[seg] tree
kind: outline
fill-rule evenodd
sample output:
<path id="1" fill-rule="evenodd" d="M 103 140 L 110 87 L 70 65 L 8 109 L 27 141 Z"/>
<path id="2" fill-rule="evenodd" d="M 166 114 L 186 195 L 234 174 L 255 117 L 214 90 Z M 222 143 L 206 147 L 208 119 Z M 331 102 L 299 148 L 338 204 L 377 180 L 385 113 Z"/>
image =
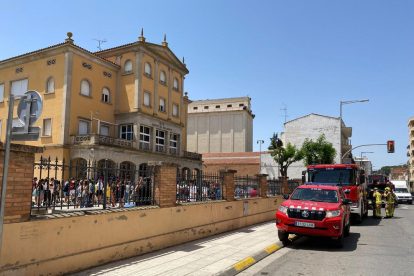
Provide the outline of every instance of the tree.
<path id="1" fill-rule="evenodd" d="M 311 139 L 306 138 L 302 145 L 301 151 L 302 151 L 304 157 L 303 162 L 305 166 L 311 165 L 312 163 L 319 164 L 333 164 L 336 154 L 336 150 L 331 143 L 327 142 L 323 133 L 314 143 Z"/>
<path id="2" fill-rule="evenodd" d="M 268 148 L 272 157 L 273 157 L 275 161 L 279 164 L 281 176 L 287 178 L 287 170 L 290 165 L 295 162 L 299 161 L 303 159 L 303 153 L 295 147 L 297 146 L 288 143 L 285 148 L 278 137 L 278 133 L 274 133 L 272 137 L 270 138 L 271 142 Z"/>

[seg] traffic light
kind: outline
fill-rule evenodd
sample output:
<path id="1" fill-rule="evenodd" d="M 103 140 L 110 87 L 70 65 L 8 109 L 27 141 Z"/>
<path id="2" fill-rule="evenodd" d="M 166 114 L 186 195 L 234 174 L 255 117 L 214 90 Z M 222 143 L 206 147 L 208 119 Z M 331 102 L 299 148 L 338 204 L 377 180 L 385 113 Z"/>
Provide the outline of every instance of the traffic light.
<path id="1" fill-rule="evenodd" d="M 388 142 L 387 140 L 387 152 L 390 153 L 394 153 L 394 147 L 395 145 L 393 140 L 389 140 Z"/>
<path id="2" fill-rule="evenodd" d="M 283 144 L 282 140 L 278 139 L 277 144 L 278 147 L 282 147 L 283 145 Z"/>

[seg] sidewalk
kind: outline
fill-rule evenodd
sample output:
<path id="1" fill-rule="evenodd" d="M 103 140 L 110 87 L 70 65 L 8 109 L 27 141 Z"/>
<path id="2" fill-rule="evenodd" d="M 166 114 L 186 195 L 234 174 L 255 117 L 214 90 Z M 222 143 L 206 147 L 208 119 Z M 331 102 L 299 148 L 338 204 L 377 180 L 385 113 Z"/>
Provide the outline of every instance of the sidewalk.
<path id="1" fill-rule="evenodd" d="M 213 275 L 228 268 L 234 264 L 271 245 L 279 241 L 274 220 L 213 236 L 208 238 L 202 239 L 139 256 L 115 262 L 73 274 L 73 276 L 100 275 L 108 276 L 111 275 L 143 275 L 147 276 L 156 275 L 172 275 L 177 276 L 181 275 L 202 276 Z"/>

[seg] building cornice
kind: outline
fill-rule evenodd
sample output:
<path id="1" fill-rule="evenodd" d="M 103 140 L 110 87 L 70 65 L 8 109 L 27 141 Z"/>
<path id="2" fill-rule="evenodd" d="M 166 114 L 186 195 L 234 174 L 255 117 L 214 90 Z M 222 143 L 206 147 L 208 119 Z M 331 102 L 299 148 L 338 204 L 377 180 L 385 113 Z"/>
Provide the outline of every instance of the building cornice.
<path id="1" fill-rule="evenodd" d="M 0 70 L 3 69 L 12 67 L 46 58 L 54 56 L 68 52 L 72 52 L 77 55 L 88 60 L 93 62 L 106 68 L 112 70 L 116 72 L 119 71 L 120 67 L 114 63 L 104 58 L 94 54 L 76 45 L 68 43 L 63 43 L 52 46 L 25 54 L 7 59 L 0 62 Z"/>
<path id="2" fill-rule="evenodd" d="M 188 69 L 181 63 L 175 55 L 168 47 L 150 43 L 138 41 L 139 42 L 132 43 L 95 53 L 96 54 L 104 58 L 110 57 L 123 54 L 129 52 L 137 52 L 141 51 L 146 54 L 160 61 L 175 71 L 183 75 L 185 75 L 189 73 Z M 170 59 L 176 62 L 172 62 L 163 56 L 153 50 L 163 51 Z"/>
<path id="3" fill-rule="evenodd" d="M 204 115 L 208 114 L 215 115 L 219 115 L 225 113 L 236 113 L 245 112 L 254 119 L 255 115 L 253 113 L 249 112 L 246 110 L 225 110 L 221 111 L 217 111 L 199 112 L 194 112 L 188 111 L 187 115 Z"/>

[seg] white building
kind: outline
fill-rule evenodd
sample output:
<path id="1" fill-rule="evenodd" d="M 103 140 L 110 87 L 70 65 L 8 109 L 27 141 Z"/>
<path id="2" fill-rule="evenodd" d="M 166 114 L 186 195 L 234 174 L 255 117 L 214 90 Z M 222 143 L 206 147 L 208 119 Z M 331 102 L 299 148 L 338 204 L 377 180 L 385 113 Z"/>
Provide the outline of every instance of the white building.
<path id="1" fill-rule="evenodd" d="M 316 141 L 322 134 L 325 134 L 326 141 L 331 142 L 336 150 L 338 155 L 335 158 L 335 163 L 340 163 L 340 157 L 339 153 L 342 152 L 343 155 L 352 148 L 351 142 L 349 139 L 352 135 L 352 127 L 346 127 L 342 121 L 341 133 L 342 137 L 342 145 L 340 148 L 340 140 L 339 131 L 340 127 L 339 122 L 340 118 L 321 115 L 313 113 L 284 123 L 285 131 L 281 133 L 281 139 L 285 146 L 288 142 L 300 149 L 306 138 Z M 301 178 L 301 172 L 306 169 L 302 161 L 292 163 L 288 169 L 288 178 Z M 347 155 L 342 161 L 344 163 L 352 161 Z"/>
<path id="2" fill-rule="evenodd" d="M 242 152 L 251 152 L 253 147 L 253 120 L 255 116 L 252 114 L 250 100 L 249 96 L 234 98 L 194 101 L 188 105 L 187 142 L 187 150 L 191 152 L 204 153 L 219 153 Z"/>
<path id="3" fill-rule="evenodd" d="M 362 166 L 365 171 L 365 175 L 367 176 L 372 174 L 372 164 L 370 160 L 365 156 L 361 157 L 356 157 L 355 155 L 354 159 L 355 163 L 361 166 Z"/>

